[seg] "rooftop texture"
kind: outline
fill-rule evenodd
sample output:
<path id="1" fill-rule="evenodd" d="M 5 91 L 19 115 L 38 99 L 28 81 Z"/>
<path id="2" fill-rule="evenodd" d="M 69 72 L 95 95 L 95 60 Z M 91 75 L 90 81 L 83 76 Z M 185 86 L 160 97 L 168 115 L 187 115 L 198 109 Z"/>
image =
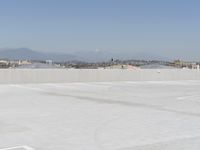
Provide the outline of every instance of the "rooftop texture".
<path id="1" fill-rule="evenodd" d="M 64 83 L 28 84 L 10 84 L 0 85 L 0 149 L 5 148 L 25 145 L 35 150 L 84 150 L 153 150 L 157 149 L 174 150 L 200 150 L 200 95 L 199 91 L 200 87 L 200 81 L 136 81 L 128 82 L 124 81 L 122 82 Z"/>

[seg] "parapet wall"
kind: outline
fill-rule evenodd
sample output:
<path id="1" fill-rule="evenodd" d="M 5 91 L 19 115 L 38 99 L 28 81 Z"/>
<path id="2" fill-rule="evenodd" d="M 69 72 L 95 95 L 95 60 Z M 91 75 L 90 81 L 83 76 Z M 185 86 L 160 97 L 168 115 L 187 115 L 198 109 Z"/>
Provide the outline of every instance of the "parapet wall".
<path id="1" fill-rule="evenodd" d="M 200 80 L 200 70 L 168 69 L 142 69 L 138 70 L 108 69 L 4 69 L 0 70 L 0 83 L 3 84 L 13 84 L 36 83 L 56 83 L 79 82 L 99 82 L 120 81 L 153 81 L 176 80 Z"/>

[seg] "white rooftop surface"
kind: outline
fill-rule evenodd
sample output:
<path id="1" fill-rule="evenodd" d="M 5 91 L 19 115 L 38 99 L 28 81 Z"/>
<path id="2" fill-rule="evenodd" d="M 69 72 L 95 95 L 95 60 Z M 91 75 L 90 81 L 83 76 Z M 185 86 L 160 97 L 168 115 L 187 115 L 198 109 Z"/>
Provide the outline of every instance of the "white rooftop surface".
<path id="1" fill-rule="evenodd" d="M 82 83 L 36 84 L 0 85 L 0 149 L 19 150 L 200 150 L 200 81 L 137 81 L 135 82 L 116 82 Z"/>

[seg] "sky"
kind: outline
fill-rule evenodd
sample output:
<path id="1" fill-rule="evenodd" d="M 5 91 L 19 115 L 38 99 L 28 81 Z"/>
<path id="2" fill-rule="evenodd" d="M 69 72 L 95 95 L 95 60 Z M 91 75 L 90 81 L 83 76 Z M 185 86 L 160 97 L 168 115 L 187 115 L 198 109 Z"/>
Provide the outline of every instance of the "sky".
<path id="1" fill-rule="evenodd" d="M 139 52 L 160 55 L 170 58 L 180 58 L 200 60 L 200 0 L 0 0 L 0 48 L 17 48 L 24 47 L 43 52 L 65 52 L 67 53 L 75 51 L 97 51 L 130 52 Z"/>

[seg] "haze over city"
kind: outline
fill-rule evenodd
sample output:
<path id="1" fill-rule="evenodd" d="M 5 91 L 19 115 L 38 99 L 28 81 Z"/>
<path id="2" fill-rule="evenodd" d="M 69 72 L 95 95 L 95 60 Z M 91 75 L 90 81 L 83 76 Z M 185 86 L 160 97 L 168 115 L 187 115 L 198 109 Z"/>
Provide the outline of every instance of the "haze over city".
<path id="1" fill-rule="evenodd" d="M 147 58 L 154 59 L 177 59 L 194 60 L 199 61 L 200 51 L 199 39 L 200 37 L 200 2 L 197 0 L 168 0 L 166 1 L 154 0 L 103 0 L 43 0 L 2 0 L 0 3 L 0 50 L 11 49 L 28 48 L 38 52 L 53 53 L 64 53 L 68 54 L 81 53 L 99 52 L 115 54 L 116 53 L 125 58 L 135 57 L 143 55 Z"/>

